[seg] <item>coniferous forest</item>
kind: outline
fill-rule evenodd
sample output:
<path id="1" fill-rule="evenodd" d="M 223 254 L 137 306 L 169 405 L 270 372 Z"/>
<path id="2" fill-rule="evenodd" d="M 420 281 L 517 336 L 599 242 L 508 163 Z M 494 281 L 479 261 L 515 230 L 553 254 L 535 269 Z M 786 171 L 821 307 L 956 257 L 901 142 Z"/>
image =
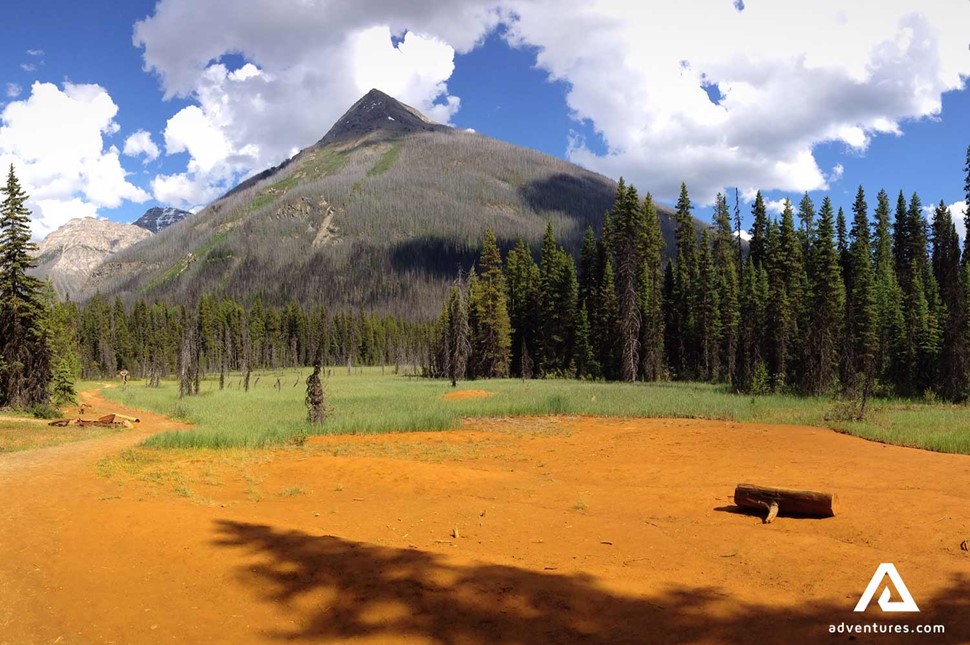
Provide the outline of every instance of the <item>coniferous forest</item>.
<path id="1" fill-rule="evenodd" d="M 453 380 L 484 378 L 571 378 L 628 381 L 682 380 L 724 383 L 743 393 L 783 392 L 847 397 L 863 404 L 870 396 L 931 397 L 962 403 L 970 393 L 970 244 L 959 240 L 950 210 L 941 201 L 928 219 L 919 195 L 866 195 L 860 186 L 848 215 L 825 198 L 817 205 L 807 194 L 772 218 L 760 193 L 753 199 L 750 241 L 742 241 L 739 205 L 718 194 L 708 228 L 698 231 L 686 185 L 676 203 L 676 256 L 666 257 L 655 202 L 620 179 L 615 200 L 599 231 L 588 229 L 578 259 L 559 243 L 550 222 L 539 250 L 521 241 L 503 255 L 491 230 L 485 233 L 478 263 L 459 269 L 436 322 L 414 322 L 375 312 L 329 310 L 293 302 L 283 308 L 204 295 L 195 304 L 136 301 L 130 305 L 96 296 L 83 303 L 59 302 L 50 286 L 27 274 L 33 263 L 26 198 L 11 167 L 0 204 L 0 405 L 18 408 L 73 401 L 75 379 L 114 377 L 121 369 L 153 386 L 166 377 L 178 377 L 183 395 L 198 392 L 200 378 L 217 374 L 222 388 L 235 372 L 237 387 L 249 388 L 252 371 L 312 365 L 394 365 L 396 370 Z M 970 151 L 968 147 L 965 190 L 970 202 Z"/>
<path id="2" fill-rule="evenodd" d="M 968 300 L 970 293 L 970 244 L 959 240 L 950 210 L 941 201 L 928 220 L 919 196 L 879 192 L 872 203 L 860 186 L 848 215 L 825 198 L 817 205 L 806 193 L 796 206 L 786 200 L 780 217 L 770 218 L 760 191 L 753 200 L 750 242 L 742 242 L 738 206 L 733 212 L 723 194 L 716 197 L 711 226 L 699 233 L 692 223 L 693 207 L 685 185 L 676 204 L 676 258 L 665 259 L 656 208 L 649 192 L 643 198 L 621 179 L 615 201 L 600 231 L 588 229 L 578 263 L 557 244 L 552 227 L 547 229 L 538 260 L 521 241 L 501 263 L 493 235 L 486 233 L 480 261 L 467 277 L 459 273 L 439 319 L 429 369 L 431 375 L 455 379 L 512 376 L 527 378 L 546 376 L 631 381 L 668 379 L 727 383 L 742 393 L 788 392 L 809 395 L 838 395 L 864 403 L 870 396 L 933 397 L 956 402 L 966 401 L 970 384 Z M 968 147 L 965 190 L 970 202 L 970 151 Z"/>

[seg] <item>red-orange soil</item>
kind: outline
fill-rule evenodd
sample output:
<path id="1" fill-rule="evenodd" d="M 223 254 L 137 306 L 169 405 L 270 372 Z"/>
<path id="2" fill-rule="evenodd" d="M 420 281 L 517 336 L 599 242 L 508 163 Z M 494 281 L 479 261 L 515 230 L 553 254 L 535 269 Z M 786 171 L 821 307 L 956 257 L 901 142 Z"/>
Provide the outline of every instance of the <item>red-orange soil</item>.
<path id="1" fill-rule="evenodd" d="M 485 398 L 493 396 L 494 392 L 483 390 L 468 389 L 466 390 L 459 390 L 447 393 L 442 397 L 447 400 L 463 400 L 477 398 Z"/>
<path id="2" fill-rule="evenodd" d="M 160 455 L 152 473 L 98 475 L 97 462 L 149 434 L 178 424 L 141 411 L 137 429 L 101 439 L 0 457 L 0 643 L 466 643 L 779 643 L 848 642 L 848 635 L 829 636 L 829 624 L 881 621 L 946 625 L 946 635 L 917 642 L 970 643 L 970 553 L 959 549 L 970 536 L 970 458 L 886 446 L 815 428 L 681 420 L 523 419 L 468 422 L 457 432 L 313 439 L 302 448 L 256 453 Z M 733 510 L 730 495 L 739 481 L 838 492 L 841 515 L 823 520 L 780 517 L 771 525 Z M 922 612 L 885 618 L 874 602 L 865 615 L 851 612 L 880 562 L 894 562 Z M 125 412 L 95 395 L 86 395 L 95 412 Z M 881 636 L 876 642 L 913 642 Z"/>

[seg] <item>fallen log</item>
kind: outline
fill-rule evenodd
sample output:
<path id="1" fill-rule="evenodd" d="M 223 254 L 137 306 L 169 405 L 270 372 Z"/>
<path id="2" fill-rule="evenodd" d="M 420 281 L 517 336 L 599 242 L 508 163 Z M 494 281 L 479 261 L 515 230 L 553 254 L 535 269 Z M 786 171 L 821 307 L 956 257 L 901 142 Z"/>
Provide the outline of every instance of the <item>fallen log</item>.
<path id="1" fill-rule="evenodd" d="M 838 496 L 834 493 L 765 487 L 748 484 L 737 484 L 734 496 L 734 502 L 738 507 L 766 511 L 765 523 L 771 523 L 779 513 L 815 517 L 832 517 L 838 512 Z"/>

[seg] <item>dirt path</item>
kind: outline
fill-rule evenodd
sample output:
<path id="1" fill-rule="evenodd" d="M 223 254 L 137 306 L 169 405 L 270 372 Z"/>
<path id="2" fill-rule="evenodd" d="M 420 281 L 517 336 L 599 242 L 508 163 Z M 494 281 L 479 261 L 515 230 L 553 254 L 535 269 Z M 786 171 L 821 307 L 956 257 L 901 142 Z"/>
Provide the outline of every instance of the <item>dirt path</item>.
<path id="1" fill-rule="evenodd" d="M 4 484 L 4 478 L 20 479 L 25 473 L 41 471 L 61 477 L 62 467 L 85 462 L 136 444 L 145 438 L 161 431 L 187 426 L 148 412 L 128 409 L 102 396 L 98 390 L 79 392 L 79 402 L 85 406 L 84 418 L 96 418 L 105 414 L 118 413 L 139 418 L 140 422 L 131 429 L 94 440 L 81 440 L 52 447 L 18 452 L 0 456 L 0 487 Z M 36 419 L 24 419 L 30 425 L 47 424 Z M 75 429 L 78 433 L 84 430 Z"/>
<path id="2" fill-rule="evenodd" d="M 815 428 L 671 420 L 525 419 L 470 422 L 459 432 L 312 439 L 304 449 L 221 457 L 167 454 L 127 474 L 105 478 L 96 473 L 97 460 L 173 423 L 147 414 L 136 433 L 0 459 L 0 643 L 256 643 L 261 642 L 420 643 L 780 643 L 829 641 L 829 624 L 884 621 L 875 603 L 864 616 L 851 611 L 880 561 L 895 563 L 921 609 L 919 614 L 892 617 L 890 623 L 945 623 L 947 634 L 925 642 L 970 643 L 970 555 L 958 546 L 970 536 L 970 458 L 885 446 Z M 839 491 L 843 513 L 829 520 L 781 518 L 771 525 L 732 511 L 730 495 L 739 481 Z M 913 642 L 883 635 L 877 642 Z"/>

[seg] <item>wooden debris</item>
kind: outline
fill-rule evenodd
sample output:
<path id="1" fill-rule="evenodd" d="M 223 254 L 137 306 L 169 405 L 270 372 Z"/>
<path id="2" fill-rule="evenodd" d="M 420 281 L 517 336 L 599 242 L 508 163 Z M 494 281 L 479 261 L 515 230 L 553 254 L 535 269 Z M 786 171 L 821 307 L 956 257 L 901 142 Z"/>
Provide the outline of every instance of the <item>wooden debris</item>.
<path id="1" fill-rule="evenodd" d="M 49 422 L 48 426 L 61 427 L 75 426 L 84 428 L 93 426 L 98 427 L 119 428 L 117 427 L 132 428 L 134 423 L 140 422 L 139 418 L 118 414 L 110 414 L 94 419 L 84 419 L 80 418 L 72 419 L 60 419 Z"/>
<path id="2" fill-rule="evenodd" d="M 734 496 L 734 502 L 738 507 L 768 511 L 763 523 L 771 523 L 779 513 L 815 517 L 832 517 L 838 512 L 838 498 L 836 494 L 813 491 L 764 487 L 747 484 L 738 484 Z"/>

